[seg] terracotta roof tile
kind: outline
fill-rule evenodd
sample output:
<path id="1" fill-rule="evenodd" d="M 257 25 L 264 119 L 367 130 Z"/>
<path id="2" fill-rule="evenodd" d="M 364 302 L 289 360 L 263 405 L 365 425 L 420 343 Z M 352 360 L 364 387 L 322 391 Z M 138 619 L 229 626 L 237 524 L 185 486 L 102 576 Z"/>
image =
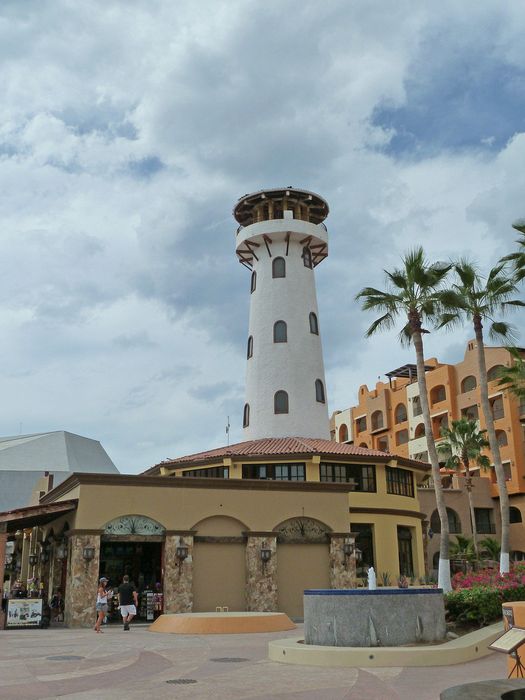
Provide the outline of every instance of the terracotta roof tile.
<path id="1" fill-rule="evenodd" d="M 295 437 L 285 437 L 283 438 L 268 438 L 246 441 L 173 459 L 168 459 L 150 469 L 145 473 L 158 473 L 161 466 L 179 466 L 205 462 L 226 457 L 251 456 L 289 455 L 311 453 L 326 455 L 338 455 L 361 456 L 365 458 L 381 458 L 385 460 L 396 459 L 401 463 L 412 465 L 424 469 L 429 468 L 426 463 L 401 457 L 392 453 L 383 451 L 370 449 L 323 439 Z"/>

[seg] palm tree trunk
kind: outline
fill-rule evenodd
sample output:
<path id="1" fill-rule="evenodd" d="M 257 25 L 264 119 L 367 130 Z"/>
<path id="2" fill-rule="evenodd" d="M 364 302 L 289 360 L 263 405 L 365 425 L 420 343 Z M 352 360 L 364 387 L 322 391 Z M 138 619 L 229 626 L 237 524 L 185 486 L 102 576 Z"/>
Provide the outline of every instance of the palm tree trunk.
<path id="1" fill-rule="evenodd" d="M 493 415 L 490 408 L 488 396 L 488 383 L 484 350 L 482 318 L 474 317 L 474 327 L 477 344 L 477 352 L 479 373 L 481 404 L 486 424 L 489 443 L 493 459 L 499 493 L 501 520 L 501 541 L 500 564 L 500 573 L 507 573 L 509 569 L 509 535 L 510 531 L 509 512 L 509 499 L 506 485 L 506 481 L 495 431 Z"/>
<path id="2" fill-rule="evenodd" d="M 473 538 L 473 543 L 476 559 L 479 558 L 477 539 L 477 531 L 476 526 L 474 505 L 472 493 L 472 484 L 469 466 L 469 459 L 467 455 L 463 453 L 462 459 L 465 470 L 465 483 L 468 496 L 469 510 L 470 510 L 471 526 Z"/>
<path id="3" fill-rule="evenodd" d="M 412 339 L 416 353 L 418 385 L 426 436 L 428 453 L 432 469 L 436 502 L 441 527 L 438 578 L 438 587 L 442 588 L 444 592 L 452 591 L 450 572 L 449 549 L 449 532 L 448 517 L 445 504 L 438 457 L 432 430 L 424 365 L 423 339 L 421 333 L 421 324 L 419 318 L 410 319 L 412 327 Z"/>

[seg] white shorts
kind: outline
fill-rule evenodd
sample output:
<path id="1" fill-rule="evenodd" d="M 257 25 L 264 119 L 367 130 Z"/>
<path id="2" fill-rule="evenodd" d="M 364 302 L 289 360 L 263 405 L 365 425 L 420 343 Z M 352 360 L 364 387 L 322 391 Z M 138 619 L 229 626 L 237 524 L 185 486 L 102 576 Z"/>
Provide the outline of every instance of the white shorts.
<path id="1" fill-rule="evenodd" d="M 128 616 L 129 615 L 136 615 L 136 606 L 133 604 L 129 605 L 122 605 L 120 606 L 120 610 L 122 618 L 124 618 Z"/>

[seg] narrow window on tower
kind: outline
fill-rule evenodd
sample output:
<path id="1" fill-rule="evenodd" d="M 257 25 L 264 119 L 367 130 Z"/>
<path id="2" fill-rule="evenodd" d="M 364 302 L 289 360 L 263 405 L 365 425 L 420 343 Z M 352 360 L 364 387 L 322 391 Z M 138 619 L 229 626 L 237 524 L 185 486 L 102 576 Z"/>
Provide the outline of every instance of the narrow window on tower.
<path id="1" fill-rule="evenodd" d="M 312 268 L 312 255 L 311 251 L 309 247 L 305 246 L 303 249 L 303 253 L 302 255 L 305 268 L 306 267 L 310 269 Z"/>
<path id="2" fill-rule="evenodd" d="M 272 266 L 272 278 L 284 278 L 286 275 L 286 267 L 284 258 L 280 257 L 276 257 L 273 261 Z"/>
<path id="3" fill-rule="evenodd" d="M 249 336 L 247 346 L 247 359 L 251 358 L 253 354 L 253 337 L 251 336 Z"/>
<path id="4" fill-rule="evenodd" d="M 249 417 L 250 409 L 249 404 L 245 404 L 244 406 L 243 417 L 243 427 L 248 427 L 249 425 Z"/>
<path id="5" fill-rule="evenodd" d="M 310 332 L 313 334 L 319 335 L 318 321 L 317 318 L 316 314 L 314 312 L 310 312 L 309 316 Z"/>
<path id="6" fill-rule="evenodd" d="M 257 276 L 255 271 L 252 272 L 251 281 L 251 293 L 253 293 L 255 291 L 256 287 L 256 278 Z"/>
<path id="7" fill-rule="evenodd" d="M 315 382 L 316 401 L 321 403 L 325 403 L 325 394 L 323 382 L 319 379 L 318 378 Z"/>
<path id="8" fill-rule="evenodd" d="M 274 323 L 273 333 L 273 337 L 274 343 L 287 343 L 287 323 L 281 320 Z"/>
<path id="9" fill-rule="evenodd" d="M 282 390 L 280 390 L 275 393 L 274 398 L 274 414 L 288 414 L 289 410 L 288 393 Z"/>

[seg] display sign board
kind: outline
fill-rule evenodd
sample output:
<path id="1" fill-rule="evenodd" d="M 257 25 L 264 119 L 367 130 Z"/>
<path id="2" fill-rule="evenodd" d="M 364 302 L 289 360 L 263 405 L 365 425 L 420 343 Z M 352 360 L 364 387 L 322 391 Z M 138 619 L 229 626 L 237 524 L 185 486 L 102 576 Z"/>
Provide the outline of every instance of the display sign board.
<path id="1" fill-rule="evenodd" d="M 504 633 L 491 644 L 489 646 L 491 649 L 509 654 L 525 643 L 525 629 L 517 627 L 512 627 Z"/>
<path id="2" fill-rule="evenodd" d="M 42 620 L 42 599 L 8 599 L 6 628 L 23 627 L 40 627 Z"/>

